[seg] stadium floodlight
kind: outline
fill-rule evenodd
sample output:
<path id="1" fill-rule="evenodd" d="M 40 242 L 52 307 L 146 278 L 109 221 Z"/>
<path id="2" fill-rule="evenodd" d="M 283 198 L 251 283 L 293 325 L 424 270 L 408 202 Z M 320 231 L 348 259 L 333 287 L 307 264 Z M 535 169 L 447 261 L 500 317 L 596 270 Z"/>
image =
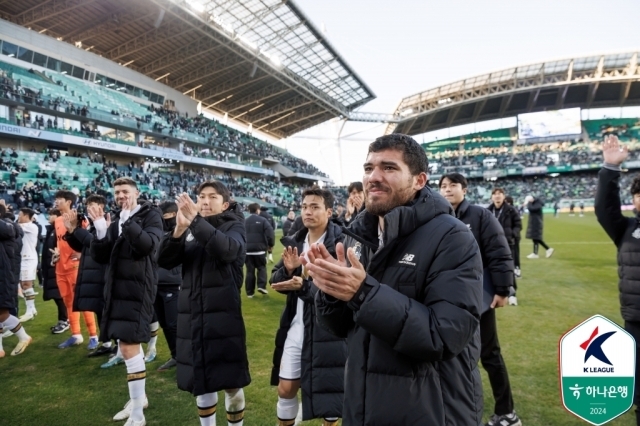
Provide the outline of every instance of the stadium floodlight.
<path id="1" fill-rule="evenodd" d="M 270 52 L 265 50 L 261 50 L 260 53 L 264 56 L 268 58 L 271 62 L 277 69 L 280 69 L 284 66 L 280 57 L 277 53 Z"/>

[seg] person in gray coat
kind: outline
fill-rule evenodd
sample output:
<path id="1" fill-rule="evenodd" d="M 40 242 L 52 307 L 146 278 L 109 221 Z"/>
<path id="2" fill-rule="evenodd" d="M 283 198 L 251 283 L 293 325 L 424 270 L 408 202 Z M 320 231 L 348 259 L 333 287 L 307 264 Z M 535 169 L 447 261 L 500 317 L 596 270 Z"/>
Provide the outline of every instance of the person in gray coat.
<path id="1" fill-rule="evenodd" d="M 525 198 L 526 207 L 529 212 L 529 217 L 526 234 L 526 238 L 533 240 L 533 252 L 526 257 L 530 259 L 535 259 L 539 258 L 538 252 L 540 245 L 546 250 L 546 257 L 549 258 L 554 253 L 554 249 L 548 246 L 543 240 L 543 222 L 544 218 L 543 211 L 544 203 L 539 197 L 538 199 L 530 195 Z"/>

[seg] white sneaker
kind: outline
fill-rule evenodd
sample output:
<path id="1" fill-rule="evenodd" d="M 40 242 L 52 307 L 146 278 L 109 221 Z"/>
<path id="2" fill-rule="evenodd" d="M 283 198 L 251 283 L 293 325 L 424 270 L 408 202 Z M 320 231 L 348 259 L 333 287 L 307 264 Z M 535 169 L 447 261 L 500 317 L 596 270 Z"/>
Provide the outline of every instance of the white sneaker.
<path id="1" fill-rule="evenodd" d="M 534 253 L 532 253 L 527 256 L 528 259 L 538 259 L 539 257 L 539 255 Z"/>
<path id="2" fill-rule="evenodd" d="M 554 248 L 548 248 L 550 249 L 546 250 L 546 258 L 550 258 L 554 252 L 555 251 Z"/>
<path id="3" fill-rule="evenodd" d="M 268 291 L 267 290 L 262 288 L 258 288 L 257 291 L 260 293 L 264 295 L 268 294 Z"/>
<path id="4" fill-rule="evenodd" d="M 113 421 L 120 421 L 124 420 L 129 419 L 132 411 L 132 401 L 131 399 L 125 404 L 124 408 L 113 417 Z M 148 408 L 148 400 L 145 395 L 144 405 L 144 409 Z M 138 422 L 134 424 L 137 426 L 142 423 Z M 130 425 L 128 421 L 124 426 Z M 135 423 L 131 423 L 132 425 Z"/>
<path id="5" fill-rule="evenodd" d="M 18 319 L 22 323 L 29 321 L 34 319 L 37 314 L 37 311 L 33 310 L 34 311 L 28 311 Z"/>
<path id="6" fill-rule="evenodd" d="M 146 419 L 143 418 L 143 420 L 138 422 L 134 421 L 133 421 L 130 417 L 124 425 L 125 426 L 146 426 Z"/>
<path id="7" fill-rule="evenodd" d="M 514 269 L 514 273 L 517 278 L 521 278 L 521 272 L 520 268 L 517 267 Z"/>
<path id="8" fill-rule="evenodd" d="M 518 305 L 517 301 L 517 297 L 515 296 L 510 296 L 508 299 L 508 304 L 512 306 L 516 306 Z"/>

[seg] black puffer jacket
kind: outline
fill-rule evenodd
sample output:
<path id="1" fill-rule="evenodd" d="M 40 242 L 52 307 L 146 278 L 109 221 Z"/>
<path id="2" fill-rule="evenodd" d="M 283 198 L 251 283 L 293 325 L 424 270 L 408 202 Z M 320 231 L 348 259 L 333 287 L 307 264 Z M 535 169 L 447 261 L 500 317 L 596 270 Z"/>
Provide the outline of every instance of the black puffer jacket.
<path id="1" fill-rule="evenodd" d="M 10 222 L 0 219 L 0 271 L 3 271 L 0 275 L 0 309 L 11 309 L 15 307 L 15 295 L 17 290 L 14 277 L 13 268 L 13 261 L 15 246 L 15 228 Z"/>
<path id="2" fill-rule="evenodd" d="M 14 284 L 19 284 L 20 280 L 21 264 L 21 254 L 23 243 L 24 232 L 21 226 L 15 222 L 8 222 L 14 227 L 14 233 L 15 237 L 12 241 L 13 249 L 13 256 L 11 260 L 12 270 L 13 274 Z"/>
<path id="3" fill-rule="evenodd" d="M 621 173 L 617 170 L 602 168 L 599 173 L 595 202 L 595 213 L 598 221 L 615 244 L 618 251 L 617 255 L 621 312 L 622 317 L 625 321 L 640 322 L 640 213 L 633 218 L 624 216 L 621 211 L 620 188 L 619 182 Z"/>
<path id="4" fill-rule="evenodd" d="M 295 219 L 293 220 L 286 218 L 283 224 L 282 228 L 283 232 L 283 236 L 288 236 L 289 234 L 289 232 L 294 223 Z"/>
<path id="5" fill-rule="evenodd" d="M 500 209 L 496 209 L 496 205 L 492 204 L 487 208 L 498 220 L 503 229 L 506 238 L 509 245 L 514 245 L 520 238 L 522 227 L 522 222 L 519 214 L 516 208 L 504 202 Z M 498 210 L 498 216 L 496 216 L 496 210 Z"/>
<path id="6" fill-rule="evenodd" d="M 339 336 L 348 338 L 348 358 L 345 373 L 345 390 L 343 420 L 345 426 L 361 425 L 374 426 L 382 425 L 479 426 L 482 415 L 482 387 L 477 364 L 480 354 L 479 320 L 482 302 L 482 261 L 476 240 L 465 225 L 451 215 L 451 205 L 441 196 L 425 186 L 408 205 L 393 208 L 384 218 L 383 246 L 378 251 L 378 217 L 365 212 L 361 213 L 346 232 L 357 237 L 346 237 L 345 246 L 353 248 L 367 269 L 367 277 L 359 294 L 348 304 L 320 292 L 316 298 L 318 321 Z"/>
<path id="7" fill-rule="evenodd" d="M 118 236 L 119 218 L 111 224 L 104 239 L 94 238 L 91 244 L 91 257 L 98 262 L 108 265 L 105 282 L 105 307 L 101 327 L 108 339 L 119 339 L 127 343 L 137 343 L 148 342 L 151 337 L 149 327 L 153 314 L 153 304 L 157 288 L 157 273 L 156 254 L 162 234 L 163 224 L 160 210 L 149 202 L 145 202 L 136 213 L 129 218 L 122 226 L 122 233 Z"/>
<path id="8" fill-rule="evenodd" d="M 303 219 L 302 221 L 302 216 L 298 216 L 294 221 L 287 234 L 285 235 L 291 236 L 293 235 L 300 230 L 304 228 Z"/>
<path id="9" fill-rule="evenodd" d="M 168 234 L 162 239 L 158 260 L 159 264 L 169 269 L 182 264 L 183 280 L 178 303 L 177 357 L 177 379 L 178 387 L 197 396 L 226 389 L 242 388 L 251 383 L 246 347 L 246 332 L 242 315 L 239 289 L 242 284 L 245 253 L 245 235 L 244 218 L 237 203 L 232 203 L 228 210 L 218 215 L 207 217 L 196 216 L 189 228 L 178 240 Z"/>
<path id="10" fill-rule="evenodd" d="M 245 219 L 246 243 L 246 253 L 265 252 L 270 248 L 274 246 L 275 242 L 274 230 L 269 221 L 262 216 L 257 214 L 251 214 Z"/>
<path id="11" fill-rule="evenodd" d="M 527 208 L 529 212 L 529 217 L 526 234 L 526 239 L 539 240 L 543 240 L 543 209 L 544 203 L 539 198 L 535 198 L 532 202 L 527 205 Z"/>
<path id="12" fill-rule="evenodd" d="M 312 281 L 304 280 L 302 290 L 286 292 L 287 296 L 286 304 L 280 320 L 280 326 L 276 334 L 271 381 L 271 385 L 278 386 L 280 365 L 287 334 L 297 311 L 298 298 L 304 301 L 303 321 L 304 325 L 304 335 L 301 358 L 301 380 L 303 419 L 342 417 L 343 406 L 344 372 L 347 355 L 346 341 L 329 333 L 321 327 L 317 327 L 314 300 L 318 290 Z M 335 245 L 344 239 L 341 228 L 330 221 L 327 228 L 324 244 L 328 251 L 335 257 Z M 304 228 L 293 236 L 283 237 L 281 241 L 284 247 L 297 247 L 298 253 L 302 253 L 308 230 Z M 270 282 L 274 283 L 290 280 L 283 263 L 281 259 L 273 270 Z M 302 268 L 298 268 L 293 275 L 301 276 Z"/>
<path id="13" fill-rule="evenodd" d="M 458 206 L 455 212 L 457 218 L 467 225 L 479 245 L 485 274 L 489 274 L 496 294 L 508 297 L 510 289 L 514 283 L 514 266 L 510 248 L 504 235 L 503 229 L 498 221 L 489 210 L 477 205 L 472 205 L 465 199 Z"/>
<path id="14" fill-rule="evenodd" d="M 267 220 L 271 226 L 274 231 L 276 227 L 275 224 L 275 220 L 274 220 L 272 215 L 266 210 L 261 210 L 261 211 L 259 214 L 259 215 Z"/>
<path id="15" fill-rule="evenodd" d="M 51 254 L 50 249 L 54 249 L 57 245 L 57 241 L 55 232 L 55 228 L 51 225 L 46 225 L 46 234 L 43 246 L 41 266 L 42 267 L 43 285 L 43 300 L 62 299 L 57 283 L 55 266 L 51 266 L 52 252 Z"/>
<path id="16" fill-rule="evenodd" d="M 73 250 L 81 253 L 81 256 L 75 289 L 73 307 L 73 311 L 88 311 L 98 313 L 102 313 L 104 309 L 104 305 L 105 301 L 104 296 L 105 278 L 107 265 L 99 263 L 92 258 L 90 251 L 91 243 L 95 237 L 95 229 L 92 225 L 90 229 L 85 229 L 81 227 L 76 228 L 72 234 L 67 233 L 63 238 Z"/>

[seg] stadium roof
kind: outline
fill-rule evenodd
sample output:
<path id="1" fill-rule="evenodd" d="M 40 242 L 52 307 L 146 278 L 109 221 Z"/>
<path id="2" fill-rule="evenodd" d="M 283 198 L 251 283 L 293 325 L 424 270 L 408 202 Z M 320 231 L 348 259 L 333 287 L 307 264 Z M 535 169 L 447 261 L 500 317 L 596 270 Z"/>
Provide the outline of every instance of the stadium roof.
<path id="1" fill-rule="evenodd" d="M 204 107 L 212 108 L 277 137 L 285 137 L 337 116 L 348 116 L 349 112 L 375 98 L 374 94 L 291 0 L 28 0 L 12 1 L 0 0 L 0 15 L 4 19 L 94 52 L 164 83 L 201 101 Z"/>
<path id="2" fill-rule="evenodd" d="M 624 53 L 571 58 L 511 68 L 466 79 L 431 89 L 402 99 L 392 116 L 398 123 L 390 122 L 385 133 L 397 132 L 414 135 L 448 127 L 492 119 L 513 116 L 521 113 L 575 107 L 589 108 L 640 105 L 640 70 L 638 66 L 638 51 Z"/>

